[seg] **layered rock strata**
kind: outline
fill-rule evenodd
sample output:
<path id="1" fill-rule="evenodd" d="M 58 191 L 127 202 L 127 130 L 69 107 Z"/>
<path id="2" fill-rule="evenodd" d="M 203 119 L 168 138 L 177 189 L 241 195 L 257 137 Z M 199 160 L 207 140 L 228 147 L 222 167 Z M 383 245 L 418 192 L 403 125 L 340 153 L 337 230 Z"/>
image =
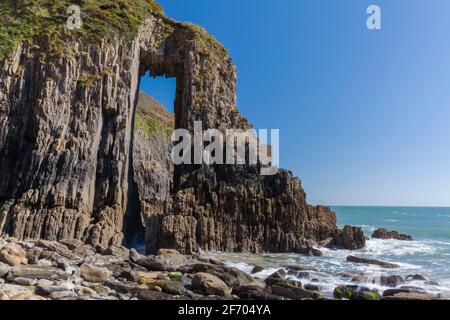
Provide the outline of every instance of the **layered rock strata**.
<path id="1" fill-rule="evenodd" d="M 183 128 L 192 132 L 195 121 L 201 121 L 204 129 L 251 128 L 236 108 L 236 69 L 224 48 L 197 26 L 177 22 L 155 13 L 147 16 L 131 41 L 118 36 L 93 43 L 90 38 L 67 37 L 64 44 L 70 53 L 60 55 L 50 54 L 50 38 L 38 36 L 17 46 L 0 64 L 0 234 L 9 234 L 19 239 L 36 238 L 52 240 L 77 239 L 95 245 L 118 245 L 131 238 L 142 210 L 147 230 L 147 248 L 152 251 L 158 248 L 174 248 L 186 253 L 200 249 L 211 250 L 258 252 L 306 252 L 316 242 L 338 236 L 335 214 L 325 207 L 308 206 L 300 181 L 284 170 L 273 176 L 260 176 L 261 166 L 175 166 L 171 190 L 155 191 L 158 184 L 168 186 L 167 176 L 160 176 L 156 169 L 142 164 L 163 159 L 140 148 L 140 134 L 134 135 L 135 114 L 140 77 L 149 71 L 152 76 L 176 77 L 175 128 Z M 133 154 L 141 159 L 134 161 Z"/>

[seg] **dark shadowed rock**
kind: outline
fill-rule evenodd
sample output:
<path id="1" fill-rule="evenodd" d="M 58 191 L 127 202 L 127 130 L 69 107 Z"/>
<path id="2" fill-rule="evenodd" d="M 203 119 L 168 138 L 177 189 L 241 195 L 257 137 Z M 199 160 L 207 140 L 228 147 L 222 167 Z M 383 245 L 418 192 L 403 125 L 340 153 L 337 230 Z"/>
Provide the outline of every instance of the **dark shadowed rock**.
<path id="1" fill-rule="evenodd" d="M 253 274 L 261 272 L 265 270 L 263 267 L 259 266 L 254 266 L 251 272 Z"/>
<path id="2" fill-rule="evenodd" d="M 137 289 L 133 290 L 133 297 L 134 297 L 140 300 L 175 300 L 179 299 L 186 300 L 188 299 L 185 297 L 180 297 L 178 298 L 173 296 L 169 294 L 153 291 L 144 289 Z"/>
<path id="3" fill-rule="evenodd" d="M 275 285 L 273 285 L 270 289 L 273 294 L 276 295 L 284 297 L 288 299 L 296 300 L 313 299 L 318 299 L 322 296 L 319 293 L 312 291 L 307 290 L 300 287 L 284 284 L 279 284 Z"/>
<path id="4" fill-rule="evenodd" d="M 407 281 L 427 281 L 427 279 L 426 278 L 419 274 L 416 274 L 412 275 L 408 275 L 406 278 Z"/>
<path id="5" fill-rule="evenodd" d="M 374 283 L 378 283 L 383 286 L 394 287 L 404 283 L 405 281 L 403 277 L 396 275 L 392 275 L 394 276 L 380 276 L 373 280 Z"/>
<path id="6" fill-rule="evenodd" d="M 373 259 L 369 259 L 360 257 L 352 256 L 348 256 L 346 259 L 347 262 L 359 263 L 372 265 L 376 265 L 381 267 L 390 269 L 399 268 L 400 266 L 396 264 L 391 263 Z"/>
<path id="7" fill-rule="evenodd" d="M 413 240 L 412 235 L 402 234 L 396 231 L 389 231 L 383 228 L 382 228 L 375 230 L 376 231 L 372 234 L 372 238 L 379 239 L 393 239 L 400 240 L 409 241 Z"/>
<path id="8" fill-rule="evenodd" d="M 286 277 L 286 272 L 282 269 L 280 269 L 269 276 L 265 279 L 265 283 L 270 286 L 275 285 L 284 281 Z"/>

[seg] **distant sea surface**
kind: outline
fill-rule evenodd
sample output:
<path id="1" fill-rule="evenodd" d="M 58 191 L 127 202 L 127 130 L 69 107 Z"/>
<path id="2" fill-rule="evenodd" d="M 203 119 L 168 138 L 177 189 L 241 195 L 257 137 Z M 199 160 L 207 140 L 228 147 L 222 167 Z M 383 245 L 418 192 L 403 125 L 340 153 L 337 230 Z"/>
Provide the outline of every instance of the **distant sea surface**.
<path id="1" fill-rule="evenodd" d="M 264 266 L 265 270 L 254 276 L 263 278 L 286 265 L 295 265 L 312 266 L 320 270 L 310 274 L 309 279 L 299 279 L 303 284 L 312 283 L 319 286 L 322 292 L 331 297 L 334 289 L 337 285 L 350 284 L 346 279 L 340 277 L 340 273 L 348 271 L 362 274 L 367 278 L 367 282 L 361 285 L 381 291 L 389 289 L 380 285 L 376 280 L 380 275 L 400 275 L 406 278 L 408 275 L 419 274 L 425 277 L 429 281 L 408 281 L 403 286 L 415 286 L 431 293 L 450 299 L 450 208 L 426 207 L 350 207 L 338 206 L 331 208 L 336 212 L 339 226 L 349 225 L 360 226 L 364 229 L 365 235 L 370 237 L 375 229 L 382 227 L 390 230 L 394 230 L 412 235 L 415 241 L 382 240 L 372 239 L 367 241 L 366 248 L 356 251 L 321 249 L 324 254 L 322 257 L 307 257 L 295 254 L 266 254 L 260 255 L 207 253 L 212 256 L 244 271 L 250 272 L 255 265 Z M 349 263 L 344 260 L 349 254 L 396 263 L 400 265 L 400 269 L 387 270 L 374 266 Z"/>

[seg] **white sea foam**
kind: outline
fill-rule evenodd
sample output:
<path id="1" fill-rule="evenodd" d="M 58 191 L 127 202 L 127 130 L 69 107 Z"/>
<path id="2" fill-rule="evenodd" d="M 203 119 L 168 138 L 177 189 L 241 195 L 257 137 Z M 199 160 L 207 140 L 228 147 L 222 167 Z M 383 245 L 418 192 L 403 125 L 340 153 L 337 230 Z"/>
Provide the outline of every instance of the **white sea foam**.
<path id="1" fill-rule="evenodd" d="M 323 253 L 323 257 L 311 257 L 294 254 L 267 254 L 261 255 L 233 254 L 206 254 L 224 262 L 227 266 L 236 268 L 250 274 L 254 266 L 258 265 L 263 267 L 264 271 L 251 275 L 256 278 L 264 279 L 281 268 L 286 270 L 285 265 L 309 266 L 317 268 L 319 272 L 311 272 L 309 279 L 298 278 L 294 275 L 289 275 L 289 278 L 301 281 L 304 285 L 310 283 L 319 287 L 321 292 L 331 298 L 333 291 L 339 285 L 355 284 L 340 276 L 343 272 L 352 272 L 364 275 L 368 280 L 361 285 L 371 289 L 377 289 L 380 293 L 389 288 L 381 286 L 377 280 L 382 275 L 399 275 L 405 278 L 412 274 L 420 274 L 431 280 L 439 281 L 438 283 L 418 281 L 408 281 L 405 285 L 418 287 L 430 293 L 450 298 L 450 269 L 448 265 L 450 250 L 450 242 L 434 241 L 405 241 L 372 239 L 367 241 L 366 248 L 357 251 L 339 250 L 320 248 Z M 354 255 L 386 261 L 400 265 L 400 269 L 383 269 L 378 266 L 352 263 L 346 261 L 347 255 Z"/>

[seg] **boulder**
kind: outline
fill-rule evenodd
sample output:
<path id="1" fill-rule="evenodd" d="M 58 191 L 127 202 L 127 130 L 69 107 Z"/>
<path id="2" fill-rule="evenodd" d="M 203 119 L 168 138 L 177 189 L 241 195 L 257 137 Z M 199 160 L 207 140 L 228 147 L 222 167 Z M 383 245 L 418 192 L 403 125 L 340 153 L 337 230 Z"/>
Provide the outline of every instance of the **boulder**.
<path id="1" fill-rule="evenodd" d="M 350 272 L 345 272 L 341 274 L 341 277 L 348 279 L 352 282 L 362 283 L 362 282 L 366 281 L 366 278 L 362 275 L 356 273 Z"/>
<path id="2" fill-rule="evenodd" d="M 351 299 L 351 298 L 355 292 L 357 292 L 359 288 L 355 285 L 348 285 L 344 286 L 339 286 L 334 289 L 333 294 L 334 298 L 337 299 Z"/>
<path id="3" fill-rule="evenodd" d="M 307 290 L 300 287 L 295 286 L 282 283 L 280 283 L 275 285 L 271 286 L 270 291 L 271 289 L 272 294 L 276 295 L 293 300 L 297 300 L 312 299 L 316 300 L 322 297 L 321 296 L 320 294 L 316 292 Z"/>
<path id="4" fill-rule="evenodd" d="M 97 283 L 102 283 L 106 281 L 112 275 L 111 271 L 104 267 L 100 267 L 89 264 L 83 264 L 80 268 L 80 273 L 82 278 L 87 281 Z"/>
<path id="5" fill-rule="evenodd" d="M 328 247 L 350 250 L 356 250 L 364 248 L 366 240 L 362 228 L 358 227 L 355 227 L 347 225 L 342 230 L 338 230 L 332 241 L 328 245 Z"/>
<path id="6" fill-rule="evenodd" d="M 271 293 L 269 289 L 264 288 L 260 286 L 254 285 L 241 285 L 243 286 L 238 286 L 234 288 L 233 289 L 233 294 L 237 295 L 240 299 L 249 300 L 261 300 L 265 301 L 270 300 L 281 300 L 284 298 Z"/>
<path id="7" fill-rule="evenodd" d="M 411 235 L 403 234 L 402 234 L 397 231 L 389 231 L 383 228 L 382 228 L 375 230 L 373 234 L 372 233 L 372 238 L 377 239 L 385 239 L 383 240 L 389 239 L 393 239 L 405 241 L 412 241 L 413 239 Z"/>
<path id="8" fill-rule="evenodd" d="M 389 289 L 384 291 L 383 294 L 383 298 L 388 297 L 389 297 L 402 293 L 424 293 L 426 292 L 422 290 L 416 291 L 418 290 L 413 290 L 409 288 L 396 288 L 394 289 Z"/>
<path id="9" fill-rule="evenodd" d="M 358 263 L 373 265 L 375 265 L 379 266 L 383 268 L 392 269 L 399 268 L 400 266 L 396 264 L 391 263 L 378 260 L 365 258 L 353 256 L 348 256 L 346 259 L 347 262 Z"/>
<path id="10" fill-rule="evenodd" d="M 109 247 L 101 252 L 102 255 L 119 257 L 121 258 L 128 259 L 130 254 L 130 250 L 122 246 L 109 246 Z"/>
<path id="11" fill-rule="evenodd" d="M 227 267 L 222 266 L 203 263 L 192 264 L 192 271 L 195 273 L 203 272 L 204 273 L 208 273 L 214 275 L 219 278 L 223 281 L 230 287 L 239 286 L 253 283 L 255 280 L 251 276 L 244 272 L 235 268 Z"/>
<path id="12" fill-rule="evenodd" d="M 311 284 L 306 284 L 304 287 L 306 290 L 319 292 L 320 290 L 319 286 Z"/>
<path id="13" fill-rule="evenodd" d="M 139 254 L 133 248 L 130 252 L 130 260 L 135 263 L 144 267 L 150 271 L 177 271 L 177 269 L 189 263 L 187 259 L 184 255 L 175 255 L 171 254 L 167 255 L 151 256 L 147 257 Z"/>
<path id="14" fill-rule="evenodd" d="M 160 248 L 158 251 L 157 255 L 159 256 L 160 255 L 181 255 L 180 252 L 174 249 L 166 249 Z"/>
<path id="15" fill-rule="evenodd" d="M 74 299 L 78 299 L 78 294 L 73 291 L 60 291 L 56 292 L 52 292 L 49 297 L 50 298 L 53 300 L 59 300 Z"/>
<path id="16" fill-rule="evenodd" d="M 68 280 L 69 274 L 58 268 L 51 267 L 33 266 L 16 266 L 11 269 L 10 274 L 14 278 L 20 277 L 32 279 L 37 279 L 58 280 Z"/>
<path id="17" fill-rule="evenodd" d="M 84 245 L 84 242 L 80 241 L 82 240 L 72 239 L 66 239 L 59 241 L 59 242 L 64 245 L 70 250 L 75 250 L 75 249 Z"/>
<path id="18" fill-rule="evenodd" d="M 10 266 L 2 262 L 0 262 L 0 278 L 5 277 L 3 276 L 7 275 L 11 268 Z"/>
<path id="19" fill-rule="evenodd" d="M 285 280 L 286 276 L 286 272 L 282 269 L 281 269 L 277 271 L 268 276 L 265 280 L 266 285 L 270 286 L 275 285 L 281 283 Z"/>
<path id="20" fill-rule="evenodd" d="M 350 299 L 351 300 L 363 300 L 367 301 L 367 300 L 371 301 L 372 300 L 377 301 L 382 299 L 378 292 L 372 291 L 356 291 L 358 292 L 354 292 Z"/>
<path id="21" fill-rule="evenodd" d="M 381 285 L 382 286 L 395 287 L 399 285 L 404 283 L 405 281 L 403 277 L 397 275 L 394 275 L 390 276 L 382 276 L 378 277 L 373 280 L 373 283 L 377 283 Z"/>
<path id="22" fill-rule="evenodd" d="M 231 293 L 231 289 L 219 278 L 211 274 L 207 273 L 196 273 L 192 280 L 192 286 L 193 290 L 203 293 L 207 295 L 215 295 L 224 297 L 228 297 Z"/>
<path id="23" fill-rule="evenodd" d="M 25 250 L 19 245 L 14 243 L 8 243 L 0 249 L 0 262 L 6 263 L 7 264 L 11 266 L 24 265 L 28 264 L 28 259 L 27 259 Z"/>
<path id="24" fill-rule="evenodd" d="M 263 267 L 259 266 L 254 266 L 251 272 L 253 274 L 255 274 L 261 272 L 265 270 Z"/>
<path id="25" fill-rule="evenodd" d="M 426 278 L 419 274 L 415 274 L 411 275 L 408 275 L 406 278 L 407 281 L 427 281 L 427 279 Z"/>
<path id="26" fill-rule="evenodd" d="M 422 293 L 415 293 L 411 292 L 409 293 L 403 292 L 401 293 L 397 293 L 392 295 L 386 296 L 381 299 L 386 300 L 404 300 L 409 301 L 407 300 L 418 301 L 422 300 L 424 301 L 433 300 L 434 296 L 430 294 Z"/>
<path id="27" fill-rule="evenodd" d="M 45 298 L 40 296 L 29 293 L 22 293 L 24 294 L 20 294 L 10 297 L 9 301 L 10 300 L 23 301 L 37 301 L 46 300 Z"/>
<path id="28" fill-rule="evenodd" d="M 158 292 L 146 289 L 135 289 L 133 292 L 133 297 L 139 300 L 155 300 L 159 301 L 164 300 L 174 300 L 181 299 L 183 298 L 178 298 L 166 293 Z M 184 300 L 186 299 L 185 297 Z"/>

